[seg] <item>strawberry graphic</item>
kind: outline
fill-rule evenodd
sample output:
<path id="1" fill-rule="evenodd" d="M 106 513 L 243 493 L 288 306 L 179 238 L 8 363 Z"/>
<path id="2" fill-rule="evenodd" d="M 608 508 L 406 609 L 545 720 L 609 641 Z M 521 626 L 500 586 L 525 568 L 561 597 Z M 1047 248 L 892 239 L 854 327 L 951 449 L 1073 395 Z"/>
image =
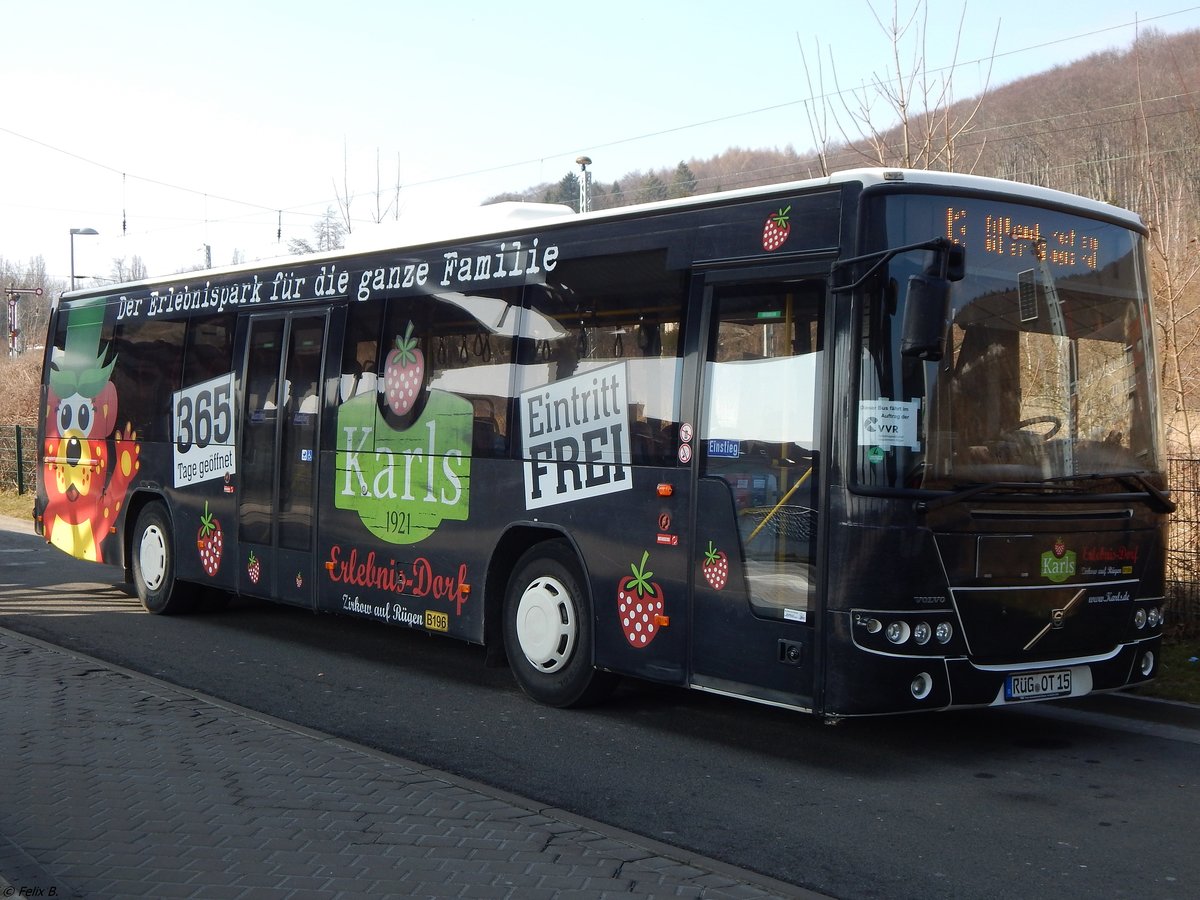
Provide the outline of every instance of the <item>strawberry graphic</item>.
<path id="1" fill-rule="evenodd" d="M 206 574 L 211 577 L 216 575 L 219 569 L 222 554 L 223 542 L 223 533 L 219 522 L 210 511 L 206 500 L 204 513 L 201 519 L 201 525 L 197 537 L 197 545 L 202 566 Z"/>
<path id="2" fill-rule="evenodd" d="M 660 586 L 650 580 L 654 573 L 646 570 L 649 553 L 645 551 L 639 564 L 631 564 L 632 575 L 621 580 L 618 592 L 618 605 L 623 632 L 631 646 L 639 648 L 647 646 L 657 634 L 663 617 L 663 595 Z"/>
<path id="3" fill-rule="evenodd" d="M 702 567 L 703 574 L 708 583 L 716 590 L 722 590 L 727 585 L 729 568 L 727 554 L 723 551 L 717 551 L 712 541 L 710 540 Z"/>
<path id="4" fill-rule="evenodd" d="M 261 562 L 254 554 L 252 550 L 249 556 L 247 569 L 250 580 L 254 585 L 259 582 L 261 575 Z"/>
<path id="5" fill-rule="evenodd" d="M 779 248 L 788 238 L 791 228 L 789 221 L 790 205 L 785 208 L 781 208 L 767 218 L 763 229 L 762 244 L 764 251 L 773 251 Z"/>
<path id="6" fill-rule="evenodd" d="M 404 415 L 414 407 L 424 378 L 425 365 L 422 351 L 417 346 L 418 340 L 412 336 L 414 325 L 410 320 L 403 336 L 397 336 L 394 349 L 390 351 L 386 359 L 385 378 L 385 394 L 388 406 L 395 415 Z"/>
<path id="7" fill-rule="evenodd" d="M 297 573 L 295 580 L 296 585 L 297 589 L 301 589 L 303 586 L 303 578 L 302 573 Z"/>

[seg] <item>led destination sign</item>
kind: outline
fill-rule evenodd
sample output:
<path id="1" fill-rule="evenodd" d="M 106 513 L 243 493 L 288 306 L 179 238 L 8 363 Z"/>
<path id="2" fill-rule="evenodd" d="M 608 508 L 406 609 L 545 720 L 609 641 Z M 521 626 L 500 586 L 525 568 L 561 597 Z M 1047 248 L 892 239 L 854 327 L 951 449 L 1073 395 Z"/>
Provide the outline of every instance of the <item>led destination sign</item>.
<path id="1" fill-rule="evenodd" d="M 1043 257 L 1051 266 L 1079 271 L 1096 271 L 1099 267 L 1101 244 L 1099 237 L 1073 226 L 1087 220 L 1076 220 L 1069 225 L 1062 216 L 1027 208 L 1010 215 L 1001 204 L 991 209 L 985 204 L 973 206 L 951 205 L 945 207 L 945 237 L 985 256 L 1000 256 L 1041 261 Z"/>

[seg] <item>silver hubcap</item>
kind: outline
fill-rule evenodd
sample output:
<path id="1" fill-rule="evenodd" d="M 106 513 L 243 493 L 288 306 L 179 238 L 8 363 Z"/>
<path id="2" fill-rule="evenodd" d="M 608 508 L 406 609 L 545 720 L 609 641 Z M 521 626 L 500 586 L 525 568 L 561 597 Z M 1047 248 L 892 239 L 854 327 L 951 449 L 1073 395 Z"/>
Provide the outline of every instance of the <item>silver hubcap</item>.
<path id="1" fill-rule="evenodd" d="M 165 536 L 159 527 L 152 525 L 143 532 L 138 551 L 140 568 L 143 580 L 147 588 L 151 591 L 156 591 L 161 587 L 165 577 L 167 564 L 167 552 Z"/>
<path id="2" fill-rule="evenodd" d="M 543 672 L 550 673 L 558 671 L 569 661 L 578 637 L 578 625 L 567 589 L 556 579 L 544 575 L 536 579 L 527 586 L 519 602 L 516 615 L 516 633 L 522 651 L 529 662 Z"/>

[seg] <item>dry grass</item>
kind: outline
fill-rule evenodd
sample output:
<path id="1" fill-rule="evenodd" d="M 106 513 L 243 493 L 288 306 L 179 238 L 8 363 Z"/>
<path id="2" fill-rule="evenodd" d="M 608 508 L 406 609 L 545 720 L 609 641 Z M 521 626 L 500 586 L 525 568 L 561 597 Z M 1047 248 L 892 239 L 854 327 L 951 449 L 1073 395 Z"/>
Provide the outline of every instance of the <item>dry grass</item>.
<path id="1" fill-rule="evenodd" d="M 8 516 L 28 521 L 32 519 L 32 514 L 34 498 L 34 494 L 29 492 L 19 495 L 12 491 L 0 491 L 0 515 Z"/>
<path id="2" fill-rule="evenodd" d="M 1136 688 L 1134 692 L 1143 695 L 1200 705 L 1200 639 L 1193 637 L 1181 637 L 1168 631 L 1164 639 L 1158 675 L 1155 680 L 1143 687 Z"/>
<path id="3" fill-rule="evenodd" d="M 0 359 L 0 423 L 7 425 L 36 425 L 38 419 L 42 357 L 41 352 L 28 352 L 14 358 L 4 357 Z"/>

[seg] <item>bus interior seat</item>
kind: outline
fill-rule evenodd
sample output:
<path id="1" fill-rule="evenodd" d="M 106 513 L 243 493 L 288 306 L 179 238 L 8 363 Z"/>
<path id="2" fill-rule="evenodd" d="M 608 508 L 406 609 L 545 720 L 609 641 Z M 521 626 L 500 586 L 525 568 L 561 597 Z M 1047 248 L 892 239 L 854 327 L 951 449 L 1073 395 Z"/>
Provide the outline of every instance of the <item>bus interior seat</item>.
<path id="1" fill-rule="evenodd" d="M 378 375 L 373 371 L 364 371 L 359 376 L 355 387 L 353 396 L 358 396 L 377 392 L 378 388 Z"/>
<path id="2" fill-rule="evenodd" d="M 472 447 L 475 454 L 485 456 L 503 456 L 505 448 L 505 432 L 501 427 L 496 414 L 496 403 L 491 397 L 476 397 L 472 399 L 474 409 L 473 416 Z"/>
<path id="3" fill-rule="evenodd" d="M 282 397 L 278 398 L 277 382 L 273 380 L 266 394 L 266 398 L 261 407 L 264 411 L 275 411 L 281 406 L 286 408 L 291 399 L 291 380 L 285 379 L 283 383 Z"/>
<path id="4" fill-rule="evenodd" d="M 674 427 L 657 419 L 634 421 L 630 428 L 630 439 L 628 448 L 632 461 L 650 465 L 672 465 L 675 457 Z"/>
<path id="5" fill-rule="evenodd" d="M 315 415 L 319 410 L 319 402 L 315 382 L 310 382 L 298 407 L 297 412 L 303 414 Z"/>
<path id="6" fill-rule="evenodd" d="M 486 416 L 475 416 L 473 423 L 472 442 L 473 454 L 485 456 L 503 455 L 504 437 L 500 432 L 498 425 L 493 418 Z"/>

